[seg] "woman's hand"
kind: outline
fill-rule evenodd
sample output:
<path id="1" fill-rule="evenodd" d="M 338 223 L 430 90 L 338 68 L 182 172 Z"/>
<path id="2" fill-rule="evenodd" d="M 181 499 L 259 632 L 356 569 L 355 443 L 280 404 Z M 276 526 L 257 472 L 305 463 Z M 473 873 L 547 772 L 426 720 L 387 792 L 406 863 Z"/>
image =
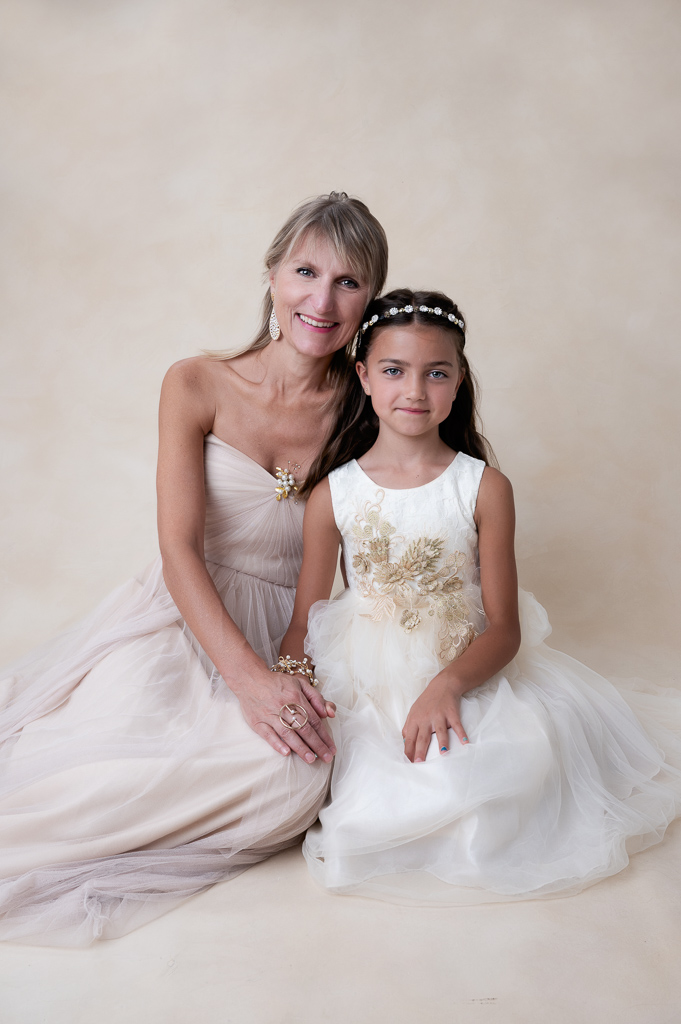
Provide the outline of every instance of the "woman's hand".
<path id="1" fill-rule="evenodd" d="M 462 744 L 469 743 L 460 719 L 460 708 L 461 694 L 457 685 L 444 670 L 435 677 L 411 707 L 402 732 L 405 742 L 405 753 L 408 759 L 415 763 L 424 761 L 433 735 L 437 736 L 438 745 L 442 754 L 446 753 L 450 745 L 448 729 L 453 729 Z"/>
<path id="2" fill-rule="evenodd" d="M 309 763 L 313 763 L 317 757 L 327 763 L 331 761 L 337 750 L 323 719 L 335 716 L 335 705 L 324 700 L 322 695 L 312 686 L 307 678 L 276 672 L 270 672 L 251 680 L 248 686 L 239 687 L 236 691 L 244 718 L 248 725 L 282 755 L 286 756 L 293 752 Z M 306 724 L 300 729 L 289 729 L 284 726 L 279 717 L 283 707 L 287 705 L 297 705 L 304 710 L 308 717 Z"/>

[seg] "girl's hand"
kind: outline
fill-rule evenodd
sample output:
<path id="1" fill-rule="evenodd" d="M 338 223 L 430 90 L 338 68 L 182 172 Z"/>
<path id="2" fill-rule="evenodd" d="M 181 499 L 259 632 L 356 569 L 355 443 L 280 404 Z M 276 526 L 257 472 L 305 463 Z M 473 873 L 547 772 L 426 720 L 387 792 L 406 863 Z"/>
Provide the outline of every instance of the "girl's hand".
<path id="1" fill-rule="evenodd" d="M 433 735 L 436 735 L 441 754 L 446 753 L 450 745 L 448 729 L 453 729 L 462 744 L 469 743 L 460 719 L 460 706 L 461 696 L 455 683 L 443 673 L 439 673 L 430 683 L 426 689 L 414 703 L 409 712 L 402 732 L 405 742 L 405 753 L 408 759 L 415 763 L 424 761 Z"/>
<path id="2" fill-rule="evenodd" d="M 248 687 L 239 687 L 237 694 L 244 718 L 248 725 L 277 751 L 284 756 L 295 753 L 308 763 L 313 763 L 317 757 L 328 764 L 337 751 L 323 718 L 335 716 L 335 705 L 324 700 L 322 695 L 304 677 L 268 672 L 251 682 Z M 285 704 L 297 705 L 305 711 L 308 717 L 307 723 L 301 729 L 287 729 L 280 720 L 279 716 Z"/>

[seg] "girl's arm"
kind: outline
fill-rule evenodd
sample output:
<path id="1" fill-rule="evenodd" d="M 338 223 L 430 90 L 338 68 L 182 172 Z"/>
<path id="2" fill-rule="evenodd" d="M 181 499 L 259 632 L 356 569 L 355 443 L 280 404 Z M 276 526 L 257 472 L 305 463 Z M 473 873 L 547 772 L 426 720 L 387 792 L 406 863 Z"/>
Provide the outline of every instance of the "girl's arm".
<path id="1" fill-rule="evenodd" d="M 475 518 L 478 530 L 481 590 L 487 625 L 485 631 L 471 643 L 461 656 L 451 663 L 436 676 L 411 708 L 403 730 L 406 756 L 413 762 L 423 761 L 434 732 L 442 754 L 449 747 L 448 728 L 453 729 L 462 743 L 468 742 L 460 718 L 460 700 L 465 693 L 485 682 L 508 663 L 517 653 L 520 643 L 520 631 L 517 600 L 517 577 L 514 553 L 515 516 L 512 489 L 509 480 L 495 469 L 488 467 L 484 471 L 479 490 Z"/>
<path id="2" fill-rule="evenodd" d="M 317 600 L 327 600 L 330 596 L 334 580 L 341 537 L 335 522 L 328 478 L 324 478 L 314 489 L 308 501 L 305 512 L 303 529 L 304 551 L 302 567 L 298 583 L 294 608 L 290 626 L 283 639 L 280 650 L 281 654 L 301 661 L 304 655 L 304 641 L 306 636 L 309 610 Z M 333 705 L 327 705 L 327 709 L 333 715 Z"/>
<path id="3" fill-rule="evenodd" d="M 185 621 L 228 685 L 238 697 L 244 717 L 249 726 L 281 754 L 288 755 L 293 750 L 307 761 L 314 760 L 314 754 L 328 761 L 335 752 L 330 735 L 321 720 L 326 714 L 324 700 L 313 691 L 303 697 L 299 681 L 280 674 L 273 674 L 256 654 L 227 612 L 206 566 L 204 555 L 205 499 L 203 460 L 204 435 L 211 430 L 215 415 L 215 393 L 209 370 L 200 359 L 190 359 L 174 365 L 163 382 L 159 419 L 159 454 L 157 479 L 159 539 L 166 585 Z M 309 714 L 310 726 L 299 732 L 287 732 L 285 739 L 276 731 L 279 711 L 285 703 L 302 703 Z"/>

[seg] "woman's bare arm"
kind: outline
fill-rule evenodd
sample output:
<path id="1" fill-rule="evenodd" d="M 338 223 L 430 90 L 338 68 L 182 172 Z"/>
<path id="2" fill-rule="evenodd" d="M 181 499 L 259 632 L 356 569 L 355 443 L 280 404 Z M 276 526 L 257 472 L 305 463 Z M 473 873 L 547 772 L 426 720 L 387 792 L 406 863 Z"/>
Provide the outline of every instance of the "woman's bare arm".
<path id="1" fill-rule="evenodd" d="M 201 359 L 189 359 L 172 366 L 163 383 L 159 419 L 159 455 L 157 481 L 159 539 L 166 585 L 186 622 L 228 685 L 238 697 L 245 719 L 252 728 L 283 755 L 293 750 L 309 761 L 310 751 L 328 761 L 335 752 L 331 738 L 320 720 L 327 714 L 324 702 L 314 691 L 306 698 L 310 701 L 310 726 L 283 739 L 273 727 L 284 703 L 301 703 L 300 685 L 288 677 L 271 673 L 254 651 L 227 612 L 205 564 L 204 554 L 205 496 L 203 465 L 204 436 L 212 429 L 216 406 L 213 381 Z"/>
<path id="2" fill-rule="evenodd" d="M 467 741 L 459 713 L 460 699 L 467 692 L 485 682 L 508 663 L 516 655 L 520 642 L 520 633 L 517 599 L 517 576 L 514 553 L 515 516 L 512 490 L 509 480 L 498 471 L 488 467 L 483 474 L 476 506 L 482 598 L 487 624 L 484 632 L 471 643 L 465 652 L 437 675 L 411 708 L 403 730 L 406 756 L 413 761 L 423 761 L 434 732 L 437 736 L 440 749 L 449 747 L 448 729 L 453 728 L 462 743 Z"/>

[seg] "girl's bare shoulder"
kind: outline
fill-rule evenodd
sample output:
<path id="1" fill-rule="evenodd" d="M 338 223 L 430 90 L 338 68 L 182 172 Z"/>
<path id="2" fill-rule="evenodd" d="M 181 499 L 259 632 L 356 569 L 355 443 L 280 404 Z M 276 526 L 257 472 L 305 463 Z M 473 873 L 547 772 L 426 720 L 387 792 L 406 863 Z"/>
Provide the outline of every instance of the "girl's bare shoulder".
<path id="1" fill-rule="evenodd" d="M 324 511 L 331 507 L 331 493 L 328 476 L 326 476 L 314 487 L 307 500 L 306 511 L 311 507 L 313 511 L 312 514 L 318 511 Z"/>
<path id="2" fill-rule="evenodd" d="M 482 515 L 513 512 L 514 506 L 513 490 L 510 480 L 499 470 L 490 466 L 486 466 L 483 472 L 478 492 L 476 511 L 476 519 Z"/>

